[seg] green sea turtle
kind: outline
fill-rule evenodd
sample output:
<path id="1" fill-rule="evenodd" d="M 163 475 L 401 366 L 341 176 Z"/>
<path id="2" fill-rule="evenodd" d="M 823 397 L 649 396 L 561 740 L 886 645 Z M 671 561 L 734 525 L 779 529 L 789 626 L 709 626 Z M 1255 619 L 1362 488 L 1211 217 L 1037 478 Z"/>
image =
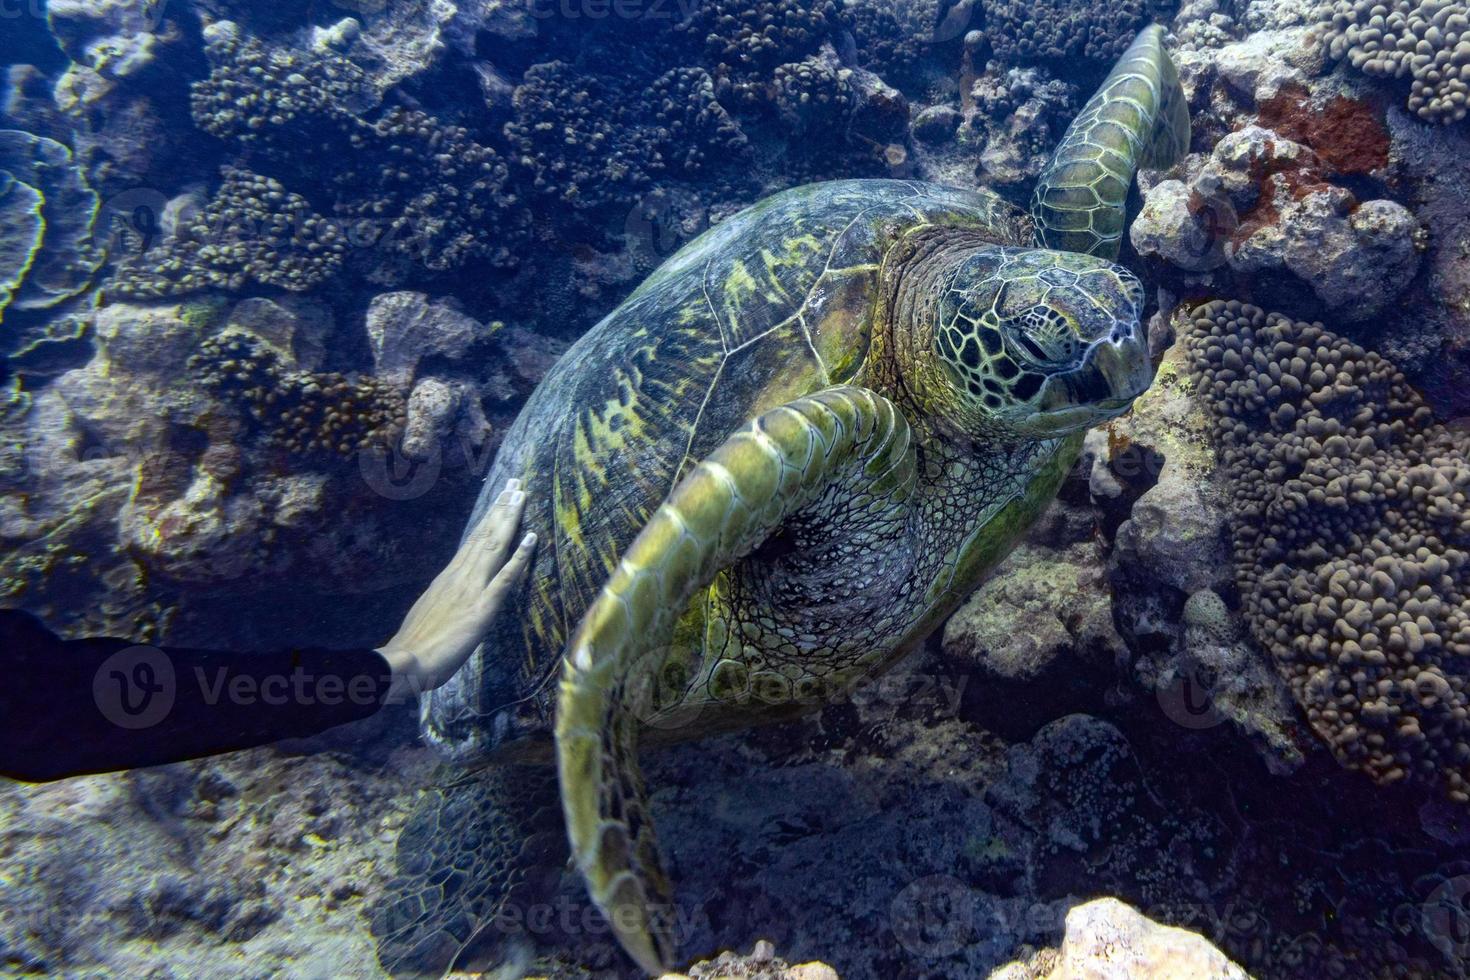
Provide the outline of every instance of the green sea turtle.
<path id="1" fill-rule="evenodd" d="M 399 875 L 374 923 L 384 966 L 405 973 L 461 963 L 534 882 L 537 865 L 555 870 L 565 845 L 625 951 L 650 973 L 673 963 L 671 886 L 662 868 L 637 758 L 637 744 L 695 736 L 797 715 L 889 666 L 922 641 L 962 602 L 1050 501 L 1078 454 L 1084 430 L 1125 411 L 1153 377 L 1140 322 L 1144 289 L 1116 260 L 1135 169 L 1173 164 L 1189 145 L 1188 109 L 1159 26 L 1143 31 L 1069 130 L 1039 181 L 1029 218 L 992 193 L 897 180 L 847 180 L 795 188 L 761 201 L 686 245 L 569 350 L 543 381 L 505 437 L 471 527 L 507 478 L 521 478 L 532 492 L 525 521 L 542 542 L 515 617 L 504 616 L 463 671 L 422 702 L 422 734 L 454 762 L 479 769 L 438 787 L 409 821 L 398 844 Z"/>

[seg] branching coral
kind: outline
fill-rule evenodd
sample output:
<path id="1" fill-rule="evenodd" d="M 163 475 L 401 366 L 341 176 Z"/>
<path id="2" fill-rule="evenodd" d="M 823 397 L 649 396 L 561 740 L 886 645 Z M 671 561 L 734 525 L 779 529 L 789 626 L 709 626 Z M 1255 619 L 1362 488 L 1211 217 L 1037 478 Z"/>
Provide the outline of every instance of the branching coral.
<path id="1" fill-rule="evenodd" d="M 133 264 L 120 268 L 108 289 L 120 296 L 145 299 L 181 295 L 208 289 L 242 290 L 256 284 L 303 292 L 323 283 L 338 271 L 349 246 L 338 222 L 314 213 L 305 198 L 287 191 L 279 182 L 239 168 L 225 167 L 221 189 L 189 225 L 162 246 L 162 255 L 150 250 Z"/>
<path id="2" fill-rule="evenodd" d="M 992 0 L 986 7 L 987 32 L 995 56 L 1007 64 L 1041 61 L 1057 62 L 1080 58 L 1099 63 L 1110 63 L 1122 54 L 1138 31 L 1149 21 L 1149 10 L 1145 0 L 1125 0 L 1104 4 L 1091 3 L 1084 0 Z"/>
<path id="3" fill-rule="evenodd" d="M 1201 395 L 1211 410 L 1222 461 L 1231 486 L 1237 579 L 1253 637 L 1269 651 L 1314 728 L 1345 766 L 1363 771 L 1377 781 L 1439 784 L 1458 803 L 1470 802 L 1470 460 L 1390 362 L 1314 324 L 1303 324 L 1238 303 L 1215 302 L 1195 310 L 1190 355 Z"/>
<path id="4" fill-rule="evenodd" d="M 1328 51 L 1333 59 L 1346 59 L 1356 68 L 1374 77 L 1412 78 L 1408 107 L 1426 120 L 1445 123 L 1464 119 L 1470 109 L 1470 12 L 1461 0 L 1339 0 L 1319 11 L 1327 26 Z"/>
<path id="5" fill-rule="evenodd" d="M 332 456 L 349 458 L 358 451 L 383 445 L 401 432 L 405 424 L 406 404 L 402 394 L 390 384 L 368 376 L 354 381 L 338 373 L 313 373 L 285 370 L 275 352 L 252 336 L 242 333 L 228 333 L 202 342 L 200 352 L 189 361 L 207 389 L 241 407 L 268 444 L 299 456 Z"/>

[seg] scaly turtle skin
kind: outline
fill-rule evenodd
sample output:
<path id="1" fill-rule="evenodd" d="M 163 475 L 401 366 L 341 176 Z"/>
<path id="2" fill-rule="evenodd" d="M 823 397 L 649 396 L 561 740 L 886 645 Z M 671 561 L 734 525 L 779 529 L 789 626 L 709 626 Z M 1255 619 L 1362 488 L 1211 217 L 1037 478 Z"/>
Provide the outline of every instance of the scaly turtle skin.
<path id="1" fill-rule="evenodd" d="M 691 242 L 571 348 L 538 388 L 504 441 L 471 527 L 507 478 L 520 477 L 533 492 L 525 520 L 542 542 L 516 617 L 505 616 L 462 672 L 422 702 L 423 735 L 454 762 L 496 767 L 447 782 L 424 803 L 401 837 L 394 898 L 374 919 L 384 965 L 398 972 L 436 971 L 480 957 L 492 922 L 535 889 L 534 867 L 554 866 L 560 840 L 547 813 L 561 810 L 575 863 L 626 951 L 648 972 L 673 963 L 672 891 L 661 864 L 637 760 L 638 741 L 669 741 L 801 714 L 889 666 L 928 636 L 1000 561 L 1056 493 L 1089 427 L 1124 412 L 1153 376 L 1139 322 L 1144 290 L 1116 258 L 1126 194 L 1139 160 L 1169 164 L 1188 146 L 1184 101 L 1157 27 L 1144 31 L 1071 129 L 1038 186 L 1032 220 L 990 193 L 893 180 L 836 181 L 771 196 Z M 557 779 L 531 764 L 556 760 Z"/>

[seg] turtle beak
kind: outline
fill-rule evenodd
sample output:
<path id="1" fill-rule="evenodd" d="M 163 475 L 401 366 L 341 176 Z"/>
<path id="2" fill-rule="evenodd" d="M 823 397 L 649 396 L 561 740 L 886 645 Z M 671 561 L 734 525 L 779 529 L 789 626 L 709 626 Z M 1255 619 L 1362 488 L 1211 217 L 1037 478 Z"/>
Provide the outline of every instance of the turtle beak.
<path id="1" fill-rule="evenodd" d="M 1153 378 L 1153 367 L 1138 331 L 1134 330 L 1119 340 L 1107 338 L 1096 342 L 1077 369 L 1049 379 L 1039 398 L 1039 410 L 1026 419 L 1025 428 L 1034 434 L 1042 436 L 1060 435 L 1093 426 L 1127 412 L 1137 397 L 1146 391 Z"/>
<path id="2" fill-rule="evenodd" d="M 1153 367 L 1147 353 L 1147 349 L 1136 329 L 1132 335 L 1118 342 L 1104 341 L 1096 345 L 1089 359 L 1092 369 L 1096 370 L 1107 384 L 1109 396 L 1097 399 L 1099 407 L 1115 408 L 1120 412 L 1126 410 L 1133 400 L 1145 392 L 1153 380 Z"/>

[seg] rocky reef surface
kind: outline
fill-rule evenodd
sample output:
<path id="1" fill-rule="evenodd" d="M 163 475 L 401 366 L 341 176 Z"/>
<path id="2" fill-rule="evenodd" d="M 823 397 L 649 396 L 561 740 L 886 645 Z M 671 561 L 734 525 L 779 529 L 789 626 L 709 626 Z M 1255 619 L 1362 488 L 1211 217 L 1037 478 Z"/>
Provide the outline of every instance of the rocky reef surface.
<path id="1" fill-rule="evenodd" d="M 1470 392 L 1470 154 L 1464 5 L 1425 3 L 731 0 L 697 4 L 387 0 L 271 4 L 205 0 L 160 4 L 51 0 L 45 16 L 6 20 L 0 147 L 0 599 L 67 631 L 209 646 L 378 643 L 451 550 L 502 432 L 558 354 L 681 244 L 766 193 L 811 179 L 893 175 L 993 188 L 1019 202 L 1081 102 L 1140 24 L 1166 22 L 1196 120 L 1193 153 L 1175 172 L 1146 174 L 1126 257 L 1155 288 L 1156 384 L 1128 416 L 1095 433 L 1059 500 L 1029 538 L 911 662 L 804 721 L 666 751 L 647 760 L 694 977 L 1457 977 L 1470 963 L 1470 755 L 1465 428 Z M 392 840 L 435 765 L 401 710 L 321 738 L 178 767 L 0 790 L 0 972 L 196 976 L 369 974 L 376 969 L 367 915 L 389 879 Z M 621 976 L 627 969 L 573 878 L 524 926 L 550 976 Z"/>

